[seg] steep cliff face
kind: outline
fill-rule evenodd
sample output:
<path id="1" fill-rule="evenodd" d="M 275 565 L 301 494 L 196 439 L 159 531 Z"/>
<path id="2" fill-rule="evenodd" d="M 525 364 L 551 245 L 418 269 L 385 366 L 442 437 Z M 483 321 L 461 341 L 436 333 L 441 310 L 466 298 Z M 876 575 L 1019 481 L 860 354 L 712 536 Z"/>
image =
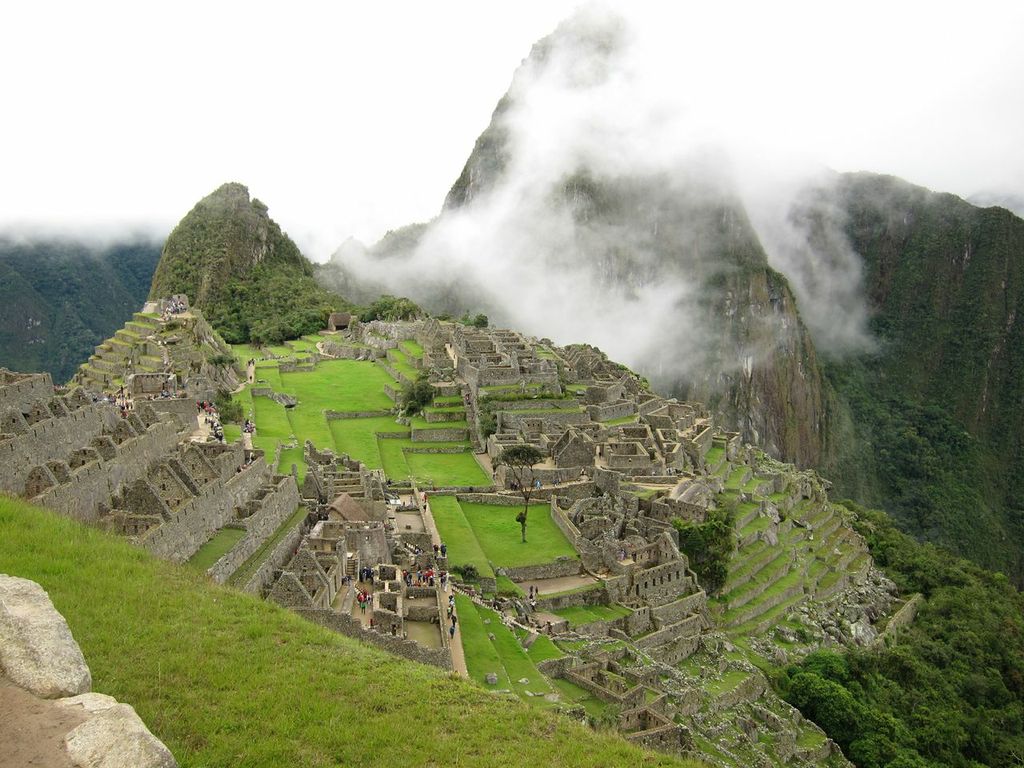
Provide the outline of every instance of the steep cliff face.
<path id="1" fill-rule="evenodd" d="M 935 193 L 889 176 L 854 174 L 841 176 L 833 187 L 817 190 L 819 205 L 843 211 L 848 242 L 864 259 L 866 290 L 872 313 L 871 330 L 878 342 L 878 352 L 831 366 L 830 378 L 852 408 L 858 439 L 846 444 L 833 473 L 841 491 L 886 506 L 905 527 L 921 537 L 940 542 L 988 566 L 1009 572 L 1019 584 L 1024 578 L 1020 547 L 1024 541 L 1024 448 L 1024 221 L 1002 208 L 977 208 L 952 195 Z"/>
<path id="2" fill-rule="evenodd" d="M 150 290 L 150 298 L 159 298 L 178 293 L 187 293 L 194 305 L 202 310 L 213 326 L 229 342 L 276 342 L 322 328 L 327 314 L 340 300 L 328 294 L 313 278 L 313 267 L 292 241 L 269 216 L 267 207 L 257 199 L 250 199 L 248 188 L 236 182 L 223 185 L 196 205 L 172 231 L 165 244 Z"/>

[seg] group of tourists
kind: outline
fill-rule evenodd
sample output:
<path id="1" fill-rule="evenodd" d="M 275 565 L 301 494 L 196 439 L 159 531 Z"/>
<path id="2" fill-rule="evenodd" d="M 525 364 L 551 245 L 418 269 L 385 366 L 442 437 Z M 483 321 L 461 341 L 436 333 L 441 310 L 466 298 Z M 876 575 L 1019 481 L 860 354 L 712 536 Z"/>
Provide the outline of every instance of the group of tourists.
<path id="1" fill-rule="evenodd" d="M 445 543 L 441 541 L 440 545 L 436 544 L 433 545 L 433 549 L 435 558 L 440 557 L 447 557 L 447 548 Z"/>
<path id="2" fill-rule="evenodd" d="M 187 311 L 187 305 L 181 300 L 172 298 L 165 303 L 161 319 L 163 322 L 167 322 L 171 316 L 181 314 Z"/>
<path id="3" fill-rule="evenodd" d="M 242 433 L 251 434 L 255 433 L 256 429 L 255 423 L 248 418 L 244 421 Z"/>
<path id="4" fill-rule="evenodd" d="M 210 427 L 212 433 L 217 441 L 222 443 L 226 442 L 222 425 L 219 419 L 219 414 L 216 408 L 212 402 L 203 400 L 205 401 L 197 401 L 197 411 L 199 415 L 203 417 L 205 424 Z"/>

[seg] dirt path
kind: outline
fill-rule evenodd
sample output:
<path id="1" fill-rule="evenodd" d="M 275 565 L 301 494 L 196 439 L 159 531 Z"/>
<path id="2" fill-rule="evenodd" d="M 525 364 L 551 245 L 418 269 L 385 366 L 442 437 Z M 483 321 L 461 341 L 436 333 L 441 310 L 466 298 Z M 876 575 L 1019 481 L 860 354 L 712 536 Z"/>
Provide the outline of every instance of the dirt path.
<path id="1" fill-rule="evenodd" d="M 83 717 L 73 710 L 59 706 L 54 701 L 41 699 L 12 684 L 7 678 L 0 676 L 0 760 L 0 768 L 75 768 L 64 747 L 64 736 L 83 721 Z"/>

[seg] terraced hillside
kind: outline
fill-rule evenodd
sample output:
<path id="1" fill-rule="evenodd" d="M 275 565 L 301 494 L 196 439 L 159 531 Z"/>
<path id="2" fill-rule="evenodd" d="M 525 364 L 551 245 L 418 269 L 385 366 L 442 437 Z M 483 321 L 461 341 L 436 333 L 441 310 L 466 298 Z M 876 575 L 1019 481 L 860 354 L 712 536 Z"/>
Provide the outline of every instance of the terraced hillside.
<path id="1" fill-rule="evenodd" d="M 231 349 L 209 325 L 199 310 L 194 309 L 169 317 L 163 317 L 157 312 L 136 312 L 123 328 L 96 347 L 93 354 L 79 368 L 72 381 L 73 385 L 99 392 L 114 393 L 126 383 L 128 375 L 136 374 L 174 373 L 183 384 L 190 380 L 201 381 L 204 389 L 223 387 L 233 389 L 237 382 L 236 373 L 230 364 Z"/>

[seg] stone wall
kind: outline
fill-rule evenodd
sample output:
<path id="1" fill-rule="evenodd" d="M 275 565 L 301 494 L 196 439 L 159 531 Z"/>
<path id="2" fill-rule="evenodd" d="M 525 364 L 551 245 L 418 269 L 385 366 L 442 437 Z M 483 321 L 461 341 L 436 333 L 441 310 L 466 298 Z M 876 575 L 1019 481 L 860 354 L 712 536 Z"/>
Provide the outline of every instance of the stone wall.
<path id="1" fill-rule="evenodd" d="M 339 412 L 331 410 L 324 411 L 326 420 L 338 420 L 364 418 L 384 417 L 393 415 L 392 410 L 377 410 L 354 412 Z"/>
<path id="2" fill-rule="evenodd" d="M 572 558 L 565 556 L 561 556 L 555 562 L 542 564 L 507 568 L 501 569 L 512 581 L 528 581 L 564 577 L 577 575 L 581 572 L 582 566 L 581 561 L 577 558 Z"/>
<path id="3" fill-rule="evenodd" d="M 270 478 L 270 471 L 261 457 L 225 482 L 212 481 L 203 486 L 201 494 L 192 498 L 175 512 L 172 518 L 151 529 L 138 539 L 138 543 L 156 556 L 179 563 L 186 561 L 217 531 L 232 519 L 234 509 L 250 500 L 256 492 Z"/>
<path id="4" fill-rule="evenodd" d="M 143 434 L 126 440 L 116 447 L 116 458 L 89 463 L 72 472 L 69 481 L 49 488 L 31 501 L 56 512 L 86 522 L 96 522 L 102 505 L 109 508 L 112 497 L 118 495 L 125 487 L 146 475 L 149 466 L 174 449 L 178 442 L 177 426 L 175 422 L 168 420 L 151 425 Z"/>
<path id="5" fill-rule="evenodd" d="M 303 537 L 311 527 L 309 516 L 297 522 L 295 526 L 285 534 L 273 548 L 250 578 L 243 584 L 238 585 L 241 590 L 251 594 L 262 595 L 267 587 L 273 583 L 275 575 L 292 557 L 297 549 Z"/>
<path id="6" fill-rule="evenodd" d="M 14 374 L 0 369 L 0 414 L 9 408 L 19 412 L 27 412 L 34 403 L 40 401 L 49 401 L 54 395 L 52 379 L 49 373 L 31 374 Z"/>
<path id="7" fill-rule="evenodd" d="M 195 398 L 157 398 L 146 401 L 157 413 L 171 413 L 182 427 L 195 428 L 197 411 Z"/>
<path id="8" fill-rule="evenodd" d="M 447 648 L 433 649 L 427 648 L 413 641 L 364 629 L 359 621 L 348 615 L 325 609 L 297 608 L 295 612 L 313 622 L 344 635 L 375 646 L 396 655 L 415 661 L 451 671 L 452 667 L 450 652 Z"/>
<path id="9" fill-rule="evenodd" d="M 412 442 L 460 442 L 468 440 L 468 434 L 469 430 L 466 428 L 458 428 L 442 427 L 414 428 L 412 431 Z"/>
<path id="10" fill-rule="evenodd" d="M 64 416 L 47 418 L 31 425 L 22 433 L 16 434 L 10 439 L 0 442 L 0 491 L 15 495 L 22 495 L 29 474 L 35 466 L 54 460 L 62 460 L 74 449 L 87 445 L 118 417 L 112 408 L 90 405 L 75 410 Z M 52 388 L 47 399 L 53 397 Z"/>
<path id="11" fill-rule="evenodd" d="M 289 476 L 279 481 L 271 492 L 261 500 L 261 508 L 245 522 L 246 534 L 232 549 L 218 560 L 206 573 L 217 583 L 224 583 L 267 539 L 271 537 L 296 509 L 299 505 L 300 501 L 297 489 L 293 479 Z"/>
<path id="12" fill-rule="evenodd" d="M 636 414 L 636 408 L 633 401 L 623 401 L 600 405 L 589 405 L 586 409 L 591 420 L 600 422 L 613 420 L 628 417 Z"/>

